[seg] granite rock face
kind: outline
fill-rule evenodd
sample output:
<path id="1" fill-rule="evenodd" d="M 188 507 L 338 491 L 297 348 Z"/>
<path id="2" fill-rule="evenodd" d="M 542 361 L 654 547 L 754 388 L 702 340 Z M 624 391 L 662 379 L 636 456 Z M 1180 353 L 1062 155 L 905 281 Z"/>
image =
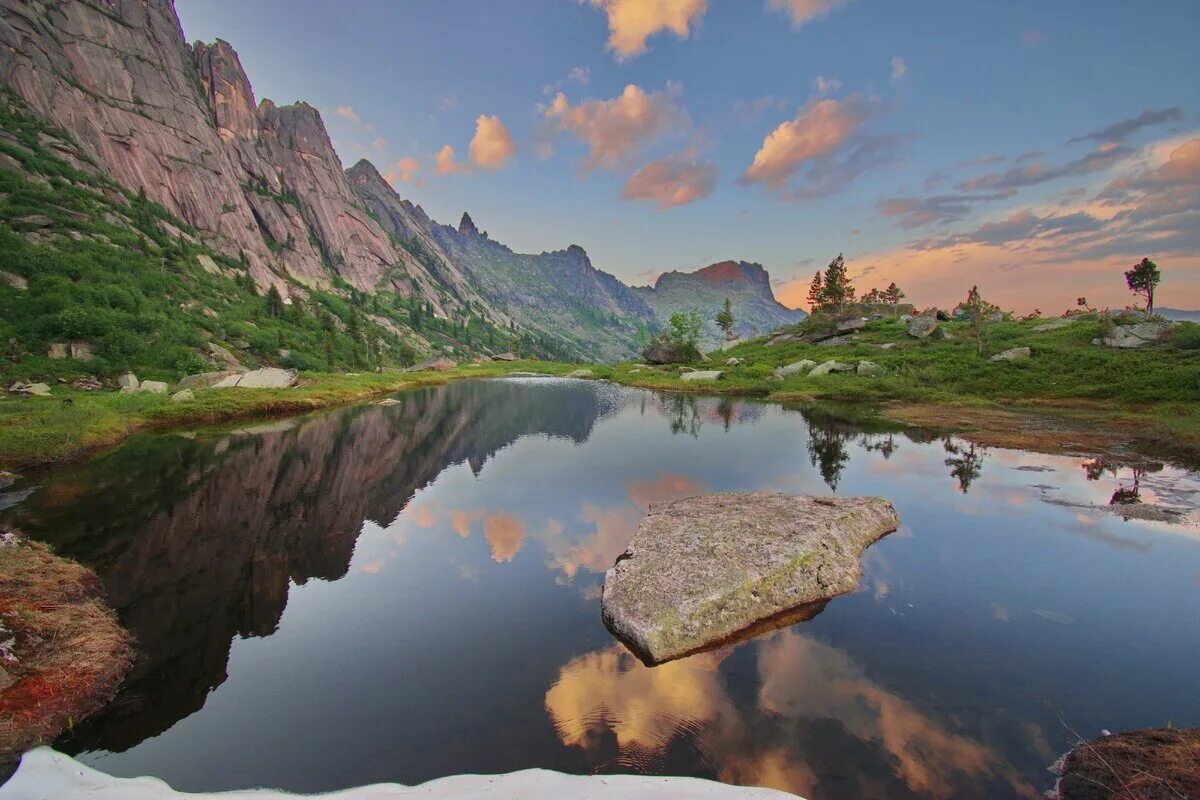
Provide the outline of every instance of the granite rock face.
<path id="1" fill-rule="evenodd" d="M 1117 325 L 1105 336 L 1095 339 L 1093 343 L 1119 348 L 1137 348 L 1166 341 L 1171 335 L 1173 331 L 1173 326 L 1171 322 L 1163 320 L 1152 320 L 1129 325 Z"/>
<path id="2" fill-rule="evenodd" d="M 609 629 L 647 663 L 660 663 L 724 642 L 763 620 L 855 590 L 862 574 L 860 555 L 866 547 L 897 528 L 900 522 L 890 502 L 878 497 L 820 498 L 772 492 L 736 492 L 688 498 L 650 508 L 626 550 L 606 574 L 602 598 L 602 616 Z"/>

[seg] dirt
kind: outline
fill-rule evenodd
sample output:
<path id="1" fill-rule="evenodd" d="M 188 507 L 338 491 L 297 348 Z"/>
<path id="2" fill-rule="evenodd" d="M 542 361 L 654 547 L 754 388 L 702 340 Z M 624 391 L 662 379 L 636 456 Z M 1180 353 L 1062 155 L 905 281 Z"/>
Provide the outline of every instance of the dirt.
<path id="1" fill-rule="evenodd" d="M 1141 730 L 1101 737 L 1079 745 L 1060 763 L 1061 775 L 1057 788 L 1056 800 L 1189 800 L 1200 797 L 1200 728 L 1181 729 L 1161 728 Z"/>
<path id="2" fill-rule="evenodd" d="M 56 556 L 42 544 L 28 541 L 11 531 L 0 530 L 0 671 L 0 767 L 33 746 L 49 742 L 62 731 L 98 709 L 111 698 L 132 662 L 131 639 L 103 600 L 100 583 L 94 572 L 73 561 Z"/>

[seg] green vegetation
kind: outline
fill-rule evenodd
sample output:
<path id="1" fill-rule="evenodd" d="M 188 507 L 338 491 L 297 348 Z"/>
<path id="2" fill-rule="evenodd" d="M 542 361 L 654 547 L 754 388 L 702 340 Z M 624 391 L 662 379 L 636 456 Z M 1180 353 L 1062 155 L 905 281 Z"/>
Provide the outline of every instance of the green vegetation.
<path id="1" fill-rule="evenodd" d="M 1127 285 L 1131 292 L 1146 299 L 1146 310 L 1153 314 L 1154 293 L 1156 287 L 1161 280 L 1161 275 L 1155 263 L 1148 258 L 1144 258 L 1125 274 Z"/>
<path id="2" fill-rule="evenodd" d="M 727 339 L 731 338 L 734 325 L 736 321 L 733 312 L 731 298 L 725 297 L 721 310 L 715 318 L 718 325 L 725 335 Z"/>

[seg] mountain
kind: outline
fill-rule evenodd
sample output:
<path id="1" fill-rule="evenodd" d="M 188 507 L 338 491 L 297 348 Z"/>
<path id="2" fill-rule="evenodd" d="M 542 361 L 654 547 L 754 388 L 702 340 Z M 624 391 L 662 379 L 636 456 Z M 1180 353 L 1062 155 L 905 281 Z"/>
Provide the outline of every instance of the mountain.
<path id="1" fill-rule="evenodd" d="M 1155 313 L 1171 320 L 1200 322 L 1200 310 L 1187 310 L 1159 307 L 1155 307 Z"/>
<path id="2" fill-rule="evenodd" d="M 777 301 L 771 288 L 769 273 L 758 263 L 721 261 L 690 273 L 675 271 L 663 273 L 652 287 L 640 287 L 632 290 L 651 306 L 660 325 L 665 326 L 674 312 L 697 311 L 704 321 L 701 345 L 705 349 L 717 348 L 724 340 L 724 335 L 715 322 L 716 314 L 721 310 L 725 297 L 730 298 L 735 318 L 735 333 L 744 338 L 768 332 L 782 326 L 800 321 L 807 316 L 806 312 L 787 308 Z"/>

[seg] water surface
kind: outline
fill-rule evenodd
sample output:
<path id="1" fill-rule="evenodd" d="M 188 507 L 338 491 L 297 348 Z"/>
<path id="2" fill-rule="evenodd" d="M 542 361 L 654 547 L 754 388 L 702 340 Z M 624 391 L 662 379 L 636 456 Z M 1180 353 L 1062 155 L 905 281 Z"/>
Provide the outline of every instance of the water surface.
<path id="1" fill-rule="evenodd" d="M 1200 481 L 1177 469 L 1142 464 L 1137 470 L 1078 459 L 974 447 L 955 439 L 857 426 L 839 416 L 738 400 L 657 394 L 600 383 L 549 379 L 464 381 L 400 394 L 397 407 L 364 406 L 237 430 L 141 435 L 91 463 L 26 476 L 9 493 L 33 490 L 3 517 L 97 570 L 122 621 L 137 637 L 139 660 L 115 701 L 56 745 L 115 775 L 155 774 L 182 790 L 221 790 L 264 785 L 308 793 L 379 781 L 415 783 L 450 774 L 543 767 L 567 771 L 681 774 L 788 789 L 810 798 L 1032 798 L 1051 784 L 1046 768 L 1079 732 L 1200 722 L 1200 529 L 1125 519 L 1102 510 L 1115 496 L 1189 509 L 1200 499 Z M 756 639 L 650 669 L 614 641 L 599 620 L 602 574 L 624 548 L 650 502 L 738 488 L 881 495 L 894 501 L 904 526 L 868 550 L 861 590 L 833 601 L 816 618 Z"/>

